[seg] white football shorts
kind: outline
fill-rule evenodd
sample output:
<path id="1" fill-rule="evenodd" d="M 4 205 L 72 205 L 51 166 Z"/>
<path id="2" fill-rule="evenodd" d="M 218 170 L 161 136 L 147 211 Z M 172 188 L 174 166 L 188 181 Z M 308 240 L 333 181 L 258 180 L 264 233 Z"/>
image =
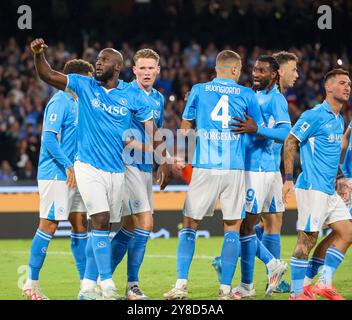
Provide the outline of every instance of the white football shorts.
<path id="1" fill-rule="evenodd" d="M 336 192 L 332 195 L 329 195 L 323 192 L 314 190 L 308 190 L 296 188 L 295 190 L 298 212 L 298 216 L 297 229 L 301 231 L 310 232 L 318 232 L 322 229 L 327 227 L 334 222 L 351 219 L 351 216 L 347 207 L 340 196 Z"/>
<path id="2" fill-rule="evenodd" d="M 284 212 L 285 209 L 282 194 L 283 183 L 281 173 L 279 172 L 263 172 L 245 171 L 246 197 L 246 211 L 253 214 L 266 213 L 271 213 Z"/>
<path id="3" fill-rule="evenodd" d="M 88 217 L 101 212 L 110 212 L 110 223 L 116 223 L 120 221 L 121 217 L 121 209 L 124 190 L 125 174 L 123 173 L 114 173 L 95 168 L 89 164 L 78 161 L 75 161 L 74 166 L 77 184 L 79 190 L 87 210 Z"/>
<path id="4" fill-rule="evenodd" d="M 212 216 L 218 199 L 220 200 L 221 207 L 223 216 L 223 220 L 234 220 L 243 219 L 245 216 L 245 178 L 243 170 L 221 170 L 211 169 L 193 168 L 192 178 L 188 189 L 183 212 L 185 216 L 198 220 L 202 220 L 206 216 Z"/>
<path id="5" fill-rule="evenodd" d="M 135 167 L 131 166 L 126 166 L 125 179 L 125 193 L 123 201 L 123 207 L 122 216 L 127 216 L 144 212 L 149 212 L 153 213 L 153 193 L 152 186 L 153 178 L 151 172 L 146 172 L 142 171 Z"/>
<path id="6" fill-rule="evenodd" d="M 65 181 L 59 180 L 38 180 L 38 185 L 40 201 L 40 218 L 56 221 L 68 220 L 69 214 L 72 212 L 85 212 L 87 211 L 77 187 L 73 189 L 68 186 Z"/>

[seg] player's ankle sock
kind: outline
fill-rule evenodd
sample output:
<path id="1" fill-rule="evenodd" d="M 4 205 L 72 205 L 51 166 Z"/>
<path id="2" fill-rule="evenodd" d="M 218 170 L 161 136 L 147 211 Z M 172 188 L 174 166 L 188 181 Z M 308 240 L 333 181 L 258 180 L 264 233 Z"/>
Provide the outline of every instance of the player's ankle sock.
<path id="1" fill-rule="evenodd" d="M 259 240 L 262 240 L 262 238 L 264 231 L 264 227 L 259 224 L 255 225 L 255 231 L 257 236 Z"/>
<path id="2" fill-rule="evenodd" d="M 240 236 L 241 250 L 241 279 L 242 283 L 246 284 L 250 284 L 253 282 L 253 278 L 255 259 L 257 247 L 257 238 L 256 234 L 255 234 L 247 236 L 241 237 Z"/>
<path id="3" fill-rule="evenodd" d="M 111 265 L 111 245 L 109 239 L 109 231 L 92 230 L 92 245 L 95 259 L 100 277 L 102 282 L 105 280 L 112 278 Z"/>
<path id="4" fill-rule="evenodd" d="M 180 288 L 187 287 L 187 281 L 188 283 L 187 279 L 177 279 L 175 286 L 176 288 Z"/>
<path id="5" fill-rule="evenodd" d="M 222 247 L 221 258 L 222 267 L 221 284 L 230 286 L 232 281 L 233 275 L 234 275 L 238 259 L 240 245 L 239 236 L 239 232 L 230 231 L 225 233 Z"/>
<path id="6" fill-rule="evenodd" d="M 39 281 L 37 280 L 32 280 L 28 278 L 27 278 L 25 283 L 25 287 L 38 287 L 39 285 Z"/>
<path id="7" fill-rule="evenodd" d="M 88 232 L 78 233 L 71 232 L 71 249 L 75 262 L 80 278 L 80 280 L 82 280 L 84 276 L 86 263 L 86 246 L 88 239 Z"/>
<path id="8" fill-rule="evenodd" d="M 303 291 L 303 284 L 305 275 L 307 270 L 308 262 L 308 261 L 304 259 L 300 259 L 293 257 L 292 256 L 290 260 L 291 276 L 291 293 L 293 293 L 297 298 Z"/>
<path id="9" fill-rule="evenodd" d="M 108 287 L 112 287 L 115 288 L 115 285 L 111 277 L 110 279 L 102 280 L 100 284 L 101 288 L 103 291 L 107 289 Z"/>
<path id="10" fill-rule="evenodd" d="M 306 275 L 304 279 L 304 286 L 310 285 L 315 276 L 318 274 L 319 270 L 324 264 L 324 259 L 318 258 L 313 256 L 309 261 L 308 264 Z"/>
<path id="11" fill-rule="evenodd" d="M 281 249 L 281 247 L 280 234 L 270 234 L 264 233 L 262 237 L 262 242 L 265 247 L 269 250 L 276 259 L 280 259 Z"/>
<path id="12" fill-rule="evenodd" d="M 221 289 L 223 293 L 226 294 L 230 293 L 231 289 L 231 287 L 232 286 L 228 285 L 221 284 L 220 287 L 220 291 Z"/>
<path id="13" fill-rule="evenodd" d="M 138 281 L 133 281 L 131 282 L 127 282 L 127 283 L 126 287 L 129 288 L 131 288 L 135 286 L 138 286 Z"/>
<path id="14" fill-rule="evenodd" d="M 86 246 L 86 266 L 85 270 L 84 279 L 88 279 L 92 281 L 96 282 L 99 274 L 94 254 L 92 240 L 92 235 L 90 232 Z"/>
<path id="15" fill-rule="evenodd" d="M 114 272 L 117 266 L 122 260 L 126 253 L 130 242 L 133 238 L 134 234 L 123 227 L 119 229 L 119 230 L 115 235 L 111 242 L 112 254 L 112 272 Z"/>
<path id="16" fill-rule="evenodd" d="M 32 280 L 39 280 L 39 273 L 43 265 L 45 259 L 48 246 L 52 238 L 52 235 L 46 233 L 38 229 L 37 229 L 36 233 L 32 241 L 30 250 L 29 267 L 29 271 L 28 278 Z"/>
<path id="17" fill-rule="evenodd" d="M 261 241 L 257 238 L 257 246 L 256 255 L 266 266 L 272 259 L 276 259 L 274 257 L 269 250 L 265 247 Z"/>
<path id="18" fill-rule="evenodd" d="M 184 228 L 179 232 L 179 236 L 177 254 L 177 269 L 178 279 L 188 279 L 188 275 L 190 266 L 192 261 L 195 248 L 196 230 L 189 228 Z"/>
<path id="19" fill-rule="evenodd" d="M 140 228 L 135 228 L 134 235 L 134 239 L 130 243 L 128 250 L 128 258 L 127 267 L 128 281 L 130 282 L 134 281 L 138 281 L 138 273 L 144 258 L 147 243 L 151 231 L 147 230 L 144 230 Z"/>
<path id="20" fill-rule="evenodd" d="M 330 285 L 332 284 L 332 280 L 335 272 L 343 260 L 344 258 L 344 254 L 339 250 L 333 247 L 329 247 L 326 252 L 325 261 L 325 262 L 321 270 L 321 275 L 319 280 L 329 286 Z"/>
<path id="21" fill-rule="evenodd" d="M 96 281 L 90 280 L 91 279 L 86 279 L 84 278 L 81 283 L 81 289 L 84 290 L 90 290 L 94 289 L 96 285 Z"/>
<path id="22" fill-rule="evenodd" d="M 240 285 L 245 289 L 248 291 L 252 290 L 254 288 L 254 284 L 252 283 L 244 283 L 242 281 Z"/>

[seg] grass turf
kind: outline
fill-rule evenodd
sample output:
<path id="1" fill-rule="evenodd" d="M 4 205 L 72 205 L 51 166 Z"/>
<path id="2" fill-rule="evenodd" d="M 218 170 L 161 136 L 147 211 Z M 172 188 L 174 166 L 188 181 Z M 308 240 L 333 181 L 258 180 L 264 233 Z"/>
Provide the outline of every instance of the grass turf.
<path id="1" fill-rule="evenodd" d="M 48 253 L 40 277 L 41 289 L 51 300 L 69 300 L 76 299 L 79 286 L 79 278 L 70 249 L 70 239 L 53 239 L 48 249 Z M 162 294 L 170 289 L 176 280 L 176 260 L 177 238 L 167 239 L 158 239 L 152 240 L 148 243 L 146 255 L 140 273 L 140 285 L 144 292 L 152 299 L 162 299 Z M 219 286 L 216 274 L 211 265 L 212 258 L 221 252 L 222 238 L 218 237 L 208 239 L 201 238 L 197 240 L 195 255 L 191 267 L 189 279 L 189 299 L 199 300 L 216 299 Z M 18 285 L 23 283 L 25 276 L 25 269 L 28 262 L 30 246 L 30 240 L 0 240 L 0 247 L 1 262 L 0 267 L 0 281 L 1 285 L 0 300 L 13 300 L 24 299 L 21 295 Z M 352 299 L 352 273 L 350 272 L 352 263 L 352 255 L 351 250 L 347 253 L 344 261 L 335 274 L 334 285 L 346 299 Z M 265 297 L 264 293 L 266 282 L 266 273 L 262 261 L 256 260 L 254 282 L 257 293 L 256 299 L 287 299 L 289 294 L 275 294 L 271 297 Z M 118 267 L 114 275 L 114 280 L 117 285 L 119 294 L 124 294 L 126 279 L 126 257 Z M 297 238 L 293 236 L 284 236 L 282 240 L 282 258 L 288 262 Z M 238 285 L 240 278 L 240 264 L 238 264 L 232 286 Z M 289 282 L 289 270 L 285 276 L 285 280 Z"/>

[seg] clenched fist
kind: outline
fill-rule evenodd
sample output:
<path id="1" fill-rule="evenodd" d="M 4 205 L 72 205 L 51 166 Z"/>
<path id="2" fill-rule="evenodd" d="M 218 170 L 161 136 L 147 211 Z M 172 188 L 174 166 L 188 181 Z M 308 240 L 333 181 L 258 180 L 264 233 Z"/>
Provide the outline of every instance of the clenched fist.
<path id="1" fill-rule="evenodd" d="M 38 54 L 43 52 L 48 46 L 47 46 L 42 38 L 38 38 L 40 39 L 36 39 L 31 42 L 31 49 L 34 54 Z"/>

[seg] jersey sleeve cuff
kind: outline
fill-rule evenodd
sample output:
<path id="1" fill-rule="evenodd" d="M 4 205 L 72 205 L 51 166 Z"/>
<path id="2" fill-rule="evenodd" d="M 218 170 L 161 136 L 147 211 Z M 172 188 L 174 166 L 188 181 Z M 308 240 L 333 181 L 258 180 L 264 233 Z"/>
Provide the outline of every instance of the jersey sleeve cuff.
<path id="1" fill-rule="evenodd" d="M 146 122 L 150 120 L 151 119 L 153 119 L 153 115 L 148 118 L 140 121 L 140 122 L 144 123 L 142 122 Z"/>
<path id="2" fill-rule="evenodd" d="M 297 134 L 296 136 L 291 130 L 290 134 L 294 136 L 299 142 L 302 142 L 300 138 L 298 136 L 297 138 Z"/>

